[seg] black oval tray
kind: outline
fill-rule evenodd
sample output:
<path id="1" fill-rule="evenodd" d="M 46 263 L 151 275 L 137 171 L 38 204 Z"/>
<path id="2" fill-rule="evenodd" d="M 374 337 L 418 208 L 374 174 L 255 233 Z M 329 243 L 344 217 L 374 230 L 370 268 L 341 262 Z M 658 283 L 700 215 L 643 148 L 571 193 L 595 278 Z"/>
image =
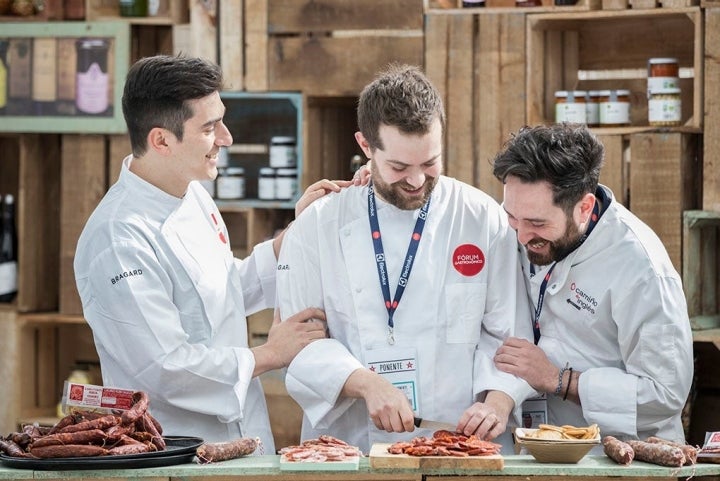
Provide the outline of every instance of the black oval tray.
<path id="1" fill-rule="evenodd" d="M 0 463 L 9 467 L 23 469 L 46 470 L 132 469 L 137 468 L 158 467 L 189 463 L 193 460 L 197 448 L 203 443 L 203 439 L 197 437 L 179 436 L 165 436 L 166 450 L 129 455 L 55 458 L 34 458 L 12 457 L 0 452 Z"/>

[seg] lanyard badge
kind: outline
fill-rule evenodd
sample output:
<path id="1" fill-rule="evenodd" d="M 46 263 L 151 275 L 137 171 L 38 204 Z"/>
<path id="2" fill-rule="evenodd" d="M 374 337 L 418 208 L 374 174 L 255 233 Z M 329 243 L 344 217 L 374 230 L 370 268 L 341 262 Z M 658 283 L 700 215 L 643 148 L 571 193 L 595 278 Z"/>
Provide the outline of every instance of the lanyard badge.
<path id="1" fill-rule="evenodd" d="M 430 203 L 430 197 L 420 210 L 410 241 L 394 298 L 390 294 L 388 274 L 377 214 L 374 189 L 371 182 L 368 187 L 368 212 L 376 264 L 384 301 L 388 314 L 388 342 L 391 346 L 395 343 L 394 334 L 394 321 L 393 317 L 407 284 L 425 224 Z"/>

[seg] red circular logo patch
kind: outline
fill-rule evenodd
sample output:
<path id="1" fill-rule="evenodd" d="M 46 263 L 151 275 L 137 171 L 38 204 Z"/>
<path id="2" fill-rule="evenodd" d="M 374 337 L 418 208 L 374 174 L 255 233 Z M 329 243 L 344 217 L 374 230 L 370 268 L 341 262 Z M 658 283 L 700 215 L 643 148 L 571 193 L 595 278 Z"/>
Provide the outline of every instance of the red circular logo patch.
<path id="1" fill-rule="evenodd" d="M 464 244 L 457 247 L 454 252 L 452 260 L 454 268 L 461 274 L 465 276 L 474 276 L 481 272 L 485 264 L 485 257 L 480 248 L 472 244 Z"/>

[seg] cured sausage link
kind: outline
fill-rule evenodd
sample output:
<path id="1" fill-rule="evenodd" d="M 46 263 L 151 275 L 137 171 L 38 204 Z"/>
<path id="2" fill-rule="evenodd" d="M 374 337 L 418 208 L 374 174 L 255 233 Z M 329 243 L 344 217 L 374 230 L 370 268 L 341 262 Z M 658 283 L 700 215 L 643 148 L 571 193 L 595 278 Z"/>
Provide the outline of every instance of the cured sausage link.
<path id="1" fill-rule="evenodd" d="M 9 440 L 4 440 L 0 437 L 0 452 L 3 452 L 10 456 L 15 457 L 26 457 L 28 456 L 18 444 L 13 441 Z"/>
<path id="2" fill-rule="evenodd" d="M 665 444 L 652 443 L 636 440 L 628 440 L 627 442 L 632 448 L 635 454 L 635 458 L 639 460 L 659 465 L 673 467 L 681 467 L 685 462 L 685 457 L 681 449 L 676 447 Z"/>
<path id="3" fill-rule="evenodd" d="M 82 431 L 71 433 L 58 433 L 45 436 L 36 440 L 32 443 L 31 447 L 40 447 L 56 445 L 81 444 L 100 444 L 107 438 L 107 434 L 103 431 L 99 429 L 94 429 L 92 430 Z"/>
<path id="4" fill-rule="evenodd" d="M 602 442 L 605 454 L 617 463 L 626 466 L 630 464 L 634 457 L 634 451 L 630 445 L 610 435 L 603 437 Z"/>
<path id="5" fill-rule="evenodd" d="M 137 391 L 132 395 L 133 403 L 130 409 L 123 412 L 121 416 L 121 423 L 126 426 L 134 423 L 142 417 L 147 411 L 149 404 L 149 396 L 143 391 Z"/>
<path id="6" fill-rule="evenodd" d="M 99 446 L 91 445 L 51 445 L 53 446 L 33 447 L 30 448 L 30 453 L 39 458 L 80 457 L 107 455 L 107 449 Z"/>
<path id="7" fill-rule="evenodd" d="M 650 437 L 646 440 L 648 443 L 663 444 L 675 447 L 680 448 L 685 456 L 685 464 L 695 464 L 697 460 L 698 449 L 695 447 L 688 444 L 682 444 L 661 438 L 657 437 Z"/>
<path id="8" fill-rule="evenodd" d="M 84 421 L 77 424 L 70 425 L 63 428 L 58 431 L 60 433 L 70 433 L 94 429 L 99 429 L 103 430 L 118 424 L 119 418 L 113 415 L 108 415 L 92 420 Z"/>
<path id="9" fill-rule="evenodd" d="M 250 438 L 239 438 L 239 439 L 227 442 L 213 443 L 206 443 L 197 448 L 196 454 L 201 464 L 221 461 L 233 459 L 248 455 L 253 453 L 257 447 L 257 440 Z"/>

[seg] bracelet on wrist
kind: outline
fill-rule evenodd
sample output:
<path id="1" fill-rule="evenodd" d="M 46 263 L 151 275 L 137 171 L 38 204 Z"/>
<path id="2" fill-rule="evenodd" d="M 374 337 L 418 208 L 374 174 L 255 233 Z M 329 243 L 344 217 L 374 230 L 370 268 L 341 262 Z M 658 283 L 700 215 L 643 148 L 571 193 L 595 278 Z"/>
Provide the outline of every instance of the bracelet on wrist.
<path id="1" fill-rule="evenodd" d="M 569 368 L 569 361 L 564 367 L 560 369 L 558 377 L 558 382 L 555 390 L 554 393 L 556 396 L 560 396 L 562 392 L 563 382 L 563 378 L 564 374 Z"/>
<path id="2" fill-rule="evenodd" d="M 572 378 L 573 368 L 571 367 L 568 369 L 569 373 L 569 377 L 567 385 L 563 396 L 563 400 L 564 402 L 567 398 L 568 394 L 570 390 L 570 386 L 572 382 Z"/>

